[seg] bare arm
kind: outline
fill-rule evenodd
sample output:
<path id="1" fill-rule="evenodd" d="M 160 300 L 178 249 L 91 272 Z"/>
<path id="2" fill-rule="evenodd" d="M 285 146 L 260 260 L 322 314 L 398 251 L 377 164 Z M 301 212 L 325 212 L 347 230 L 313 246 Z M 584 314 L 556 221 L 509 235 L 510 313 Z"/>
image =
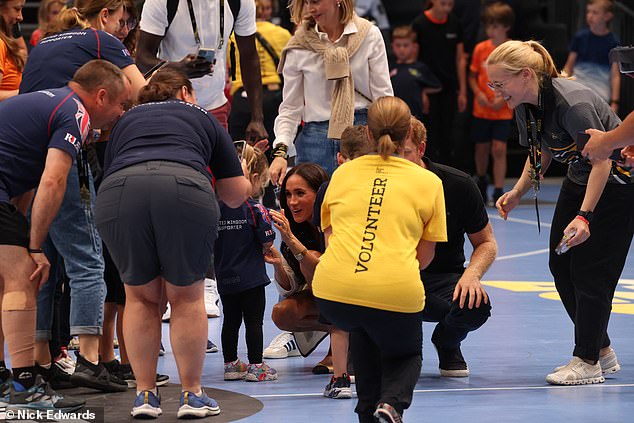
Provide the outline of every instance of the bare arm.
<path id="1" fill-rule="evenodd" d="M 247 98 L 251 114 L 251 120 L 246 128 L 245 137 L 250 141 L 257 141 L 268 137 L 263 121 L 262 98 L 262 87 L 259 57 L 255 45 L 255 35 L 246 36 L 240 36 L 236 35 L 235 39 L 240 53 L 240 68 L 249 72 L 242 72 L 243 83 L 247 94 Z"/>
<path id="2" fill-rule="evenodd" d="M 417 259 L 419 262 L 419 269 L 423 270 L 430 264 L 434 257 L 435 253 L 435 242 L 421 239 L 417 247 Z"/>
<path id="3" fill-rule="evenodd" d="M 618 63 L 613 63 L 611 67 L 611 92 L 610 105 L 613 111 L 617 113 L 619 109 L 620 94 L 621 78 Z"/>
<path id="4" fill-rule="evenodd" d="M 137 47 L 136 62 L 140 71 L 144 73 L 150 70 L 150 69 L 161 61 L 157 57 L 157 55 L 160 44 L 164 37 L 148 33 L 141 30 L 139 34 L 139 39 Z"/>
<path id="5" fill-rule="evenodd" d="M 566 62 L 563 69 L 567 76 L 573 76 L 574 72 L 574 68 L 576 61 L 577 57 L 577 53 L 575 52 L 570 52 L 569 54 Z"/>
<path id="6" fill-rule="evenodd" d="M 464 43 L 458 43 L 457 48 L 456 59 L 458 78 L 459 85 L 458 102 L 458 112 L 463 112 L 466 108 L 467 104 L 467 84 L 466 80 L 467 56 L 464 51 Z"/>
<path id="7" fill-rule="evenodd" d="M 475 305 L 476 308 L 480 307 L 481 302 L 488 303 L 488 296 L 481 283 L 481 279 L 493 262 L 497 254 L 497 244 L 490 223 L 488 223 L 486 227 L 479 231 L 473 234 L 468 234 L 469 239 L 473 247 L 473 252 L 471 256 L 469 264 L 457 284 L 453 296 L 453 301 L 459 300 L 460 309 L 464 307 L 467 295 L 469 295 L 468 309 L 472 309 Z"/>
<path id="8" fill-rule="evenodd" d="M 122 69 L 123 73 L 127 76 L 131 83 L 133 98 L 135 101 L 138 95 L 138 94 L 142 87 L 146 85 L 148 81 L 144 78 L 138 67 L 134 63 Z"/>
<path id="9" fill-rule="evenodd" d="M 238 176 L 234 177 L 226 178 L 216 180 L 216 184 L 215 186 L 218 199 L 224 202 L 229 208 L 237 208 L 246 200 L 252 191 L 252 186 L 249 180 L 243 176 Z"/>
<path id="10" fill-rule="evenodd" d="M 591 159 L 607 159 L 613 150 L 619 148 L 623 148 L 634 144 L 634 112 L 632 112 L 623 120 L 622 124 L 612 130 L 605 132 L 595 129 L 589 129 L 585 131 L 591 135 L 588 142 L 581 153 Z"/>

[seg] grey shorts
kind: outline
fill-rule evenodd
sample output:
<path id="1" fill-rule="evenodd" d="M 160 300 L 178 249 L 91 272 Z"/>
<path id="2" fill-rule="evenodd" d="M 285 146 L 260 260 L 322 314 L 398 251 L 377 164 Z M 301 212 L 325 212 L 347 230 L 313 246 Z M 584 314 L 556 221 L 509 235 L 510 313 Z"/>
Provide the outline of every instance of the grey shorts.
<path id="1" fill-rule="evenodd" d="M 217 224 L 219 216 L 219 208 L 209 180 L 199 172 L 188 166 L 168 161 L 151 161 L 127 167 L 110 175 L 101 183 L 96 202 L 95 219 L 99 231 L 125 284 L 132 285 L 142 285 L 160 276 L 176 286 L 187 286 L 204 278 L 210 263 L 217 234 Z"/>

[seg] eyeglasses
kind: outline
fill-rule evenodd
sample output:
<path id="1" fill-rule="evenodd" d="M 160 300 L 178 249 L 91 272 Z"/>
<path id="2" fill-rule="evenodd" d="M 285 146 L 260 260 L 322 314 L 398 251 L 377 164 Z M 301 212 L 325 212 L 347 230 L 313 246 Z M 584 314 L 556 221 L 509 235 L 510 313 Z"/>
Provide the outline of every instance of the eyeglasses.
<path id="1" fill-rule="evenodd" d="M 497 82 L 488 81 L 486 84 L 492 91 L 499 90 L 503 90 L 505 86 L 505 85 L 512 79 L 510 78 L 505 81 Z"/>
<path id="2" fill-rule="evenodd" d="M 119 21 L 119 29 L 122 30 L 126 25 L 128 30 L 131 31 L 135 28 L 137 24 L 137 20 L 136 19 L 131 17 L 127 20 L 121 19 Z"/>

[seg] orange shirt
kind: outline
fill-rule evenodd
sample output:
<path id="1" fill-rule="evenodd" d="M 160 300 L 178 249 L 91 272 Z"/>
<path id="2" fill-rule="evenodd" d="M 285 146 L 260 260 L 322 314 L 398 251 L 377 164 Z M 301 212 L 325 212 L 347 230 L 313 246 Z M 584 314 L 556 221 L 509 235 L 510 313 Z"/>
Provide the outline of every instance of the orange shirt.
<path id="1" fill-rule="evenodd" d="M 472 59 L 469 70 L 476 75 L 478 87 L 487 97 L 490 101 L 494 99 L 496 93 L 487 86 L 488 78 L 485 65 L 487 58 L 496 47 L 490 39 L 477 44 L 473 52 Z M 507 120 L 513 118 L 513 112 L 505 103 L 501 108 L 497 110 L 484 106 L 480 105 L 477 99 L 474 99 L 473 116 L 481 119 L 498 120 Z"/>
<path id="2" fill-rule="evenodd" d="M 20 81 L 21 83 L 22 73 L 17 68 L 12 58 L 9 54 L 6 44 L 0 39 L 0 71 L 2 74 L 2 80 L 0 83 L 0 90 L 6 90 L 6 91 L 19 89 Z"/>

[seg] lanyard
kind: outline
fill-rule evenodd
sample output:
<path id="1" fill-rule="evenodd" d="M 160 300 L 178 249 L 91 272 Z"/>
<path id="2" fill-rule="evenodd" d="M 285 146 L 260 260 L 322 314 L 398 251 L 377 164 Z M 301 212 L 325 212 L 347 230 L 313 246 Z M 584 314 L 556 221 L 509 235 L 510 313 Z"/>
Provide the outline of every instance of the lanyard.
<path id="1" fill-rule="evenodd" d="M 193 31 L 195 42 L 200 49 L 201 43 L 194 11 L 193 7 L 192 0 L 187 0 L 189 13 Z M 220 33 L 219 44 L 216 50 L 220 51 L 224 44 L 224 18 L 225 0 L 219 0 L 220 9 L 219 13 L 220 29 Z"/>
<path id="2" fill-rule="evenodd" d="M 537 117 L 533 116 L 528 106 L 526 109 L 526 115 L 527 135 L 529 148 L 530 177 L 533 190 L 533 194 L 537 219 L 538 233 L 541 233 L 540 218 L 538 203 L 538 193 L 540 189 L 540 178 L 542 167 L 542 140 L 543 124 L 542 95 L 541 90 L 538 97 Z M 535 137 L 533 137 L 533 129 L 535 133 Z"/>

